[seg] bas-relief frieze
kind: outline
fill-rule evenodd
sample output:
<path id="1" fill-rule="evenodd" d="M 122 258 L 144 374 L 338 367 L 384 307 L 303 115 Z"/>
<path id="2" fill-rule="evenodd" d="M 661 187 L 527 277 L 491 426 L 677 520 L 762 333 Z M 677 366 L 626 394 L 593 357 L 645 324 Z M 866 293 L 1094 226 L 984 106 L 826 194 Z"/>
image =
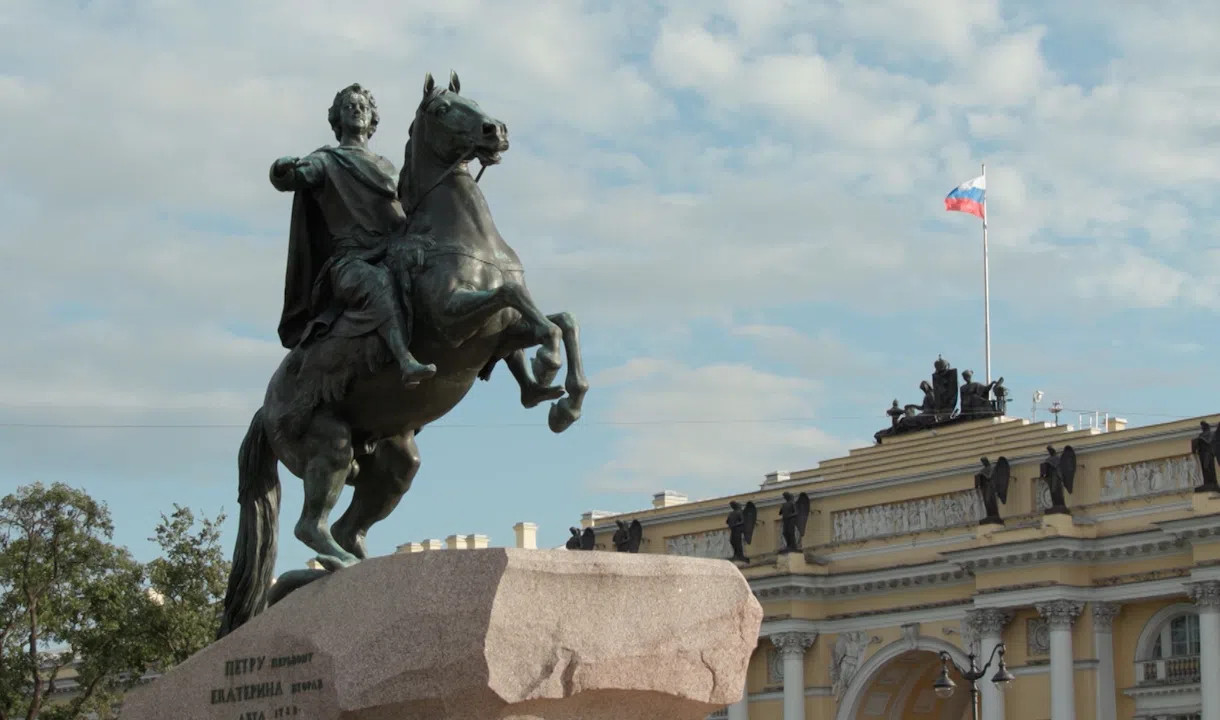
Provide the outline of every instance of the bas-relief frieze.
<path id="1" fill-rule="evenodd" d="M 1192 454 L 1178 457 L 1158 459 L 1109 467 L 1102 470 L 1098 502 L 1110 502 L 1191 489 L 1203 483 L 1197 459 Z M 1035 479 L 1033 486 L 1033 506 L 1038 513 L 1051 506 L 1050 494 L 1045 482 Z"/>
<path id="2" fill-rule="evenodd" d="M 967 490 L 943 495 L 840 511 L 834 513 L 832 517 L 832 542 L 848 542 L 932 530 L 977 523 L 985 514 L 980 498 L 975 490 Z"/>
<path id="3" fill-rule="evenodd" d="M 732 557 L 728 528 L 681 535 L 666 538 L 666 554 L 694 557 L 721 559 Z"/>
<path id="4" fill-rule="evenodd" d="M 1197 459 L 1192 454 L 1179 457 L 1153 460 L 1106 468 L 1103 472 L 1100 493 L 1100 501 L 1110 501 L 1180 490 L 1189 490 L 1203 483 Z"/>

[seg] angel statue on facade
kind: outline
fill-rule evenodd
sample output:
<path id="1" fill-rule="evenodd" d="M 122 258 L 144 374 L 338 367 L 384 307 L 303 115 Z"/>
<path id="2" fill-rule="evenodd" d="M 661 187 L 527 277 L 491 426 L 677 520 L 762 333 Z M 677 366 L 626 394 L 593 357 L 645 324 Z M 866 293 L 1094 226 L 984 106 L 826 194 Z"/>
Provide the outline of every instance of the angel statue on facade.
<path id="1" fill-rule="evenodd" d="M 744 554 L 744 545 L 751 544 L 753 532 L 757 521 L 757 509 L 753 501 L 747 501 L 744 508 L 736 501 L 730 501 L 731 510 L 726 521 L 730 534 L 730 542 L 733 552 L 731 560 L 738 562 L 749 562 L 749 558 Z"/>
<path id="2" fill-rule="evenodd" d="M 611 539 L 617 552 L 637 553 L 642 540 L 642 525 L 638 519 L 633 519 L 629 525 L 625 520 L 616 520 L 617 529 Z"/>
<path id="3" fill-rule="evenodd" d="M 1218 455 L 1220 455 L 1220 434 L 1210 427 L 1208 421 L 1200 421 L 1200 434 L 1192 439 L 1191 445 L 1192 453 L 1197 457 L 1200 467 L 1202 483 L 1195 488 L 1195 492 L 1215 492 L 1220 491 L 1220 485 L 1218 485 L 1216 468 Z"/>
<path id="4" fill-rule="evenodd" d="M 565 544 L 565 548 L 569 550 L 585 550 L 590 551 L 594 549 L 594 533 L 592 528 L 586 528 L 583 532 L 575 527 L 570 527 L 570 537 Z"/>
<path id="5" fill-rule="evenodd" d="M 784 553 L 800 551 L 803 538 L 805 534 L 810 508 L 810 501 L 807 493 L 801 492 L 795 499 L 790 492 L 784 491 L 783 496 L 784 500 L 779 513 L 782 520 L 782 534 L 784 545 L 779 552 Z"/>
<path id="6" fill-rule="evenodd" d="M 985 517 L 979 521 L 979 525 L 994 524 L 1004 525 L 1003 521 L 999 514 L 998 504 L 1006 503 L 1010 478 L 1010 466 L 1006 457 L 1000 456 L 993 466 L 987 456 L 980 459 L 982 467 L 975 475 L 975 487 L 980 493 L 985 510 Z"/>
<path id="7" fill-rule="evenodd" d="M 1069 445 L 1064 446 L 1062 453 L 1057 453 L 1053 446 L 1047 445 L 1048 455 L 1040 465 L 1040 478 L 1046 482 L 1051 495 L 1051 507 L 1046 509 L 1045 514 L 1071 514 L 1066 505 L 1065 493 L 1073 493 L 1073 484 L 1077 466 L 1074 449 Z"/>

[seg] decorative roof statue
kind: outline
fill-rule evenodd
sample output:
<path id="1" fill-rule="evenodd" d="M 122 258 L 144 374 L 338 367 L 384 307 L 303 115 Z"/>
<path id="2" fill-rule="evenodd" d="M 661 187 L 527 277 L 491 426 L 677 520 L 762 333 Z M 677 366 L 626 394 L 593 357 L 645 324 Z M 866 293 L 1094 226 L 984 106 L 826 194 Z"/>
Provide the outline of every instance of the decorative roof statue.
<path id="1" fill-rule="evenodd" d="M 453 73 L 446 89 L 428 73 L 408 136 L 402 169 L 396 173 L 390 161 L 368 150 L 367 142 L 381 121 L 371 92 L 357 84 L 338 91 L 327 116 L 338 143 L 300 158 L 279 158 L 270 167 L 271 185 L 293 195 L 285 289 L 279 334 L 287 353 L 269 383 L 262 408 L 255 412 L 239 452 L 238 533 L 219 636 L 232 631 L 266 608 L 273 581 L 280 495 L 279 462 L 305 483 L 304 506 L 294 533 L 330 572 L 366 558 L 365 536 L 372 526 L 389 515 L 411 484 L 421 461 L 414 434 L 451 411 L 503 359 L 520 386 L 522 404 L 528 408 L 552 399 L 547 421 L 552 431 L 562 432 L 579 419 L 588 384 L 583 372 L 576 321 L 567 313 L 544 313 L 527 292 L 521 261 L 498 231 L 482 191 L 466 165 L 476 158 L 484 168 L 497 163 L 509 146 L 506 126 L 460 92 L 460 80 Z M 351 505 L 332 526 L 329 518 L 342 488 L 354 484 Z M 568 365 L 563 387 L 552 386 L 566 353 Z M 281 588 L 299 586 L 300 574 Z M 539 347 L 531 361 L 524 352 Z"/>
<path id="2" fill-rule="evenodd" d="M 874 438 L 879 444 L 887 437 L 927 429 L 961 421 L 1003 415 L 1006 405 L 1006 389 L 1002 386 L 1003 378 L 987 384 L 972 382 L 973 373 L 968 370 L 963 373 L 966 383 L 960 387 L 961 397 L 961 411 L 957 410 L 959 391 L 957 370 L 944 359 L 938 356 L 931 381 L 922 381 L 919 386 L 923 394 L 923 400 L 919 405 L 907 404 L 899 412 L 897 399 L 885 413 L 891 418 L 891 426 L 875 433 Z M 989 399 L 994 391 L 996 400 Z"/>
<path id="3" fill-rule="evenodd" d="M 973 372 L 968 369 L 962 372 L 964 383 L 960 389 L 960 416 L 967 419 L 975 419 L 995 416 L 997 412 L 996 404 L 990 397 L 995 386 L 1002 385 L 1003 378 L 985 384 L 973 381 Z"/>
<path id="4" fill-rule="evenodd" d="M 779 515 L 782 519 L 782 536 L 784 540 L 784 547 L 780 549 L 780 553 L 797 552 L 801 550 L 801 546 L 806 530 L 810 509 L 810 500 L 806 492 L 801 492 L 795 499 L 789 491 L 783 492 L 784 502 L 781 506 Z"/>
<path id="5" fill-rule="evenodd" d="M 998 503 L 1006 503 L 1010 478 L 1010 467 L 1007 459 L 1001 455 L 993 466 L 987 457 L 982 457 L 980 461 L 983 467 L 975 475 L 975 488 L 980 492 L 985 510 L 985 517 L 980 520 L 979 525 L 992 524 L 1004 525 L 1003 521 L 999 514 Z"/>
<path id="6" fill-rule="evenodd" d="M 744 545 L 750 544 L 757 521 L 757 509 L 753 501 L 747 501 L 744 508 L 736 501 L 730 501 L 730 512 L 726 520 L 730 533 L 730 544 L 733 550 L 732 561 L 748 563 L 749 559 L 744 552 Z"/>
<path id="7" fill-rule="evenodd" d="M 568 550 L 581 550 L 581 531 L 575 526 L 569 528 L 571 537 L 566 542 L 564 547 Z"/>
<path id="8" fill-rule="evenodd" d="M 1200 421 L 1200 434 L 1192 439 L 1191 446 L 1192 452 L 1197 458 L 1200 465 L 1202 481 L 1200 485 L 1195 488 L 1195 492 L 1220 492 L 1220 485 L 1217 481 L 1216 461 L 1220 454 L 1220 434 L 1210 427 L 1208 421 Z"/>
<path id="9" fill-rule="evenodd" d="M 1048 455 L 1040 465 L 1040 478 L 1047 483 L 1051 497 L 1051 507 L 1047 508 L 1044 514 L 1071 514 L 1066 505 L 1065 493 L 1073 493 L 1073 484 L 1077 466 L 1075 450 L 1069 445 L 1064 446 L 1062 453 L 1057 453 L 1052 445 L 1047 446 Z"/>
<path id="10" fill-rule="evenodd" d="M 615 521 L 618 528 L 611 539 L 617 552 L 637 553 L 642 540 L 642 526 L 639 520 L 634 518 L 629 525 L 625 520 L 620 519 Z"/>

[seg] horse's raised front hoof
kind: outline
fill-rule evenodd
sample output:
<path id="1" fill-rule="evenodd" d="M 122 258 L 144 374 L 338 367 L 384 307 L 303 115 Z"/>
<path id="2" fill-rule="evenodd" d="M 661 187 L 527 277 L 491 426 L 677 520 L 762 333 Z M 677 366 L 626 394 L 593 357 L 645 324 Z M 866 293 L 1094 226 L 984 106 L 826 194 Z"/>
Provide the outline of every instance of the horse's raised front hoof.
<path id="1" fill-rule="evenodd" d="M 580 410 L 575 410 L 571 406 L 569 397 L 564 397 L 557 402 L 552 404 L 548 415 L 548 424 L 551 430 L 555 433 L 561 433 L 573 425 L 579 418 L 581 414 Z"/>
<path id="2" fill-rule="evenodd" d="M 354 556 L 348 556 L 348 558 L 342 558 L 330 555 L 325 555 L 319 554 L 316 558 L 323 568 L 331 572 L 336 572 L 344 568 L 357 564 L 360 560 Z"/>
<path id="3" fill-rule="evenodd" d="M 550 386 L 534 385 L 522 389 L 521 394 L 521 403 L 526 408 L 532 408 L 544 402 L 558 400 L 564 396 L 565 391 L 562 386 L 554 385 Z"/>

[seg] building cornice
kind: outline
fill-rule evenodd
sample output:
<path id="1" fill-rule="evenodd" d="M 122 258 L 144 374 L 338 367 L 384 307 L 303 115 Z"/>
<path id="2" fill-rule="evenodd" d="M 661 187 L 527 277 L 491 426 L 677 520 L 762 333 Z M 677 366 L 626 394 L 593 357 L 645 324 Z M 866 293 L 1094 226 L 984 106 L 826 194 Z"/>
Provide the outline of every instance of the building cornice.
<path id="1" fill-rule="evenodd" d="M 1152 557 L 1179 552 L 1185 547 L 1182 539 L 1157 529 L 1101 538 L 1078 538 L 1059 536 L 1033 539 L 989 546 L 942 552 L 943 557 L 969 571 L 1008 569 L 1015 566 L 1026 567 L 1044 564 L 1091 563 L 1126 560 L 1135 557 Z"/>
<path id="2" fill-rule="evenodd" d="M 759 601 L 780 600 L 812 600 L 817 598 L 861 594 L 904 588 L 915 588 L 932 585 L 940 585 L 969 581 L 969 576 L 961 567 L 949 562 L 935 562 L 924 564 L 829 575 L 776 575 L 750 580 L 750 587 Z"/>
<path id="3" fill-rule="evenodd" d="M 1153 524 L 1162 531 L 1184 541 L 1194 542 L 1199 541 L 1211 542 L 1220 541 L 1220 513 L 1213 513 L 1204 515 L 1154 522 Z"/>
<path id="4" fill-rule="evenodd" d="M 921 608 L 908 608 L 842 617 L 815 620 L 786 618 L 773 620 L 764 620 L 759 633 L 761 638 L 791 632 L 813 633 L 821 636 L 861 630 L 873 630 L 886 627 L 896 627 L 912 623 L 931 623 L 963 620 L 971 606 L 968 601 Z"/>
<path id="5" fill-rule="evenodd" d="M 806 491 L 811 500 L 910 485 L 966 474 L 972 474 L 978 466 L 972 455 L 971 462 L 908 475 L 891 475 L 853 483 L 842 479 L 826 480 L 820 476 L 786 481 L 765 486 L 766 490 L 757 490 L 704 501 L 696 501 L 701 507 L 686 508 L 646 517 L 646 513 L 655 512 L 650 508 L 597 519 L 607 521 L 614 519 L 639 519 L 643 527 L 722 516 L 727 517 L 729 500 L 751 499 L 759 509 L 778 507 L 782 502 L 781 491 Z M 1106 451 L 1168 440 L 1193 438 L 1198 432 L 1198 419 L 1211 419 L 1214 415 L 1205 415 L 1191 420 L 1191 424 L 1174 430 L 1166 430 L 1140 435 L 1141 427 L 1090 436 L 1088 443 L 1076 448 L 1077 457 L 1085 457 L 1099 451 Z M 1011 466 L 1040 462 L 1046 453 L 1040 451 L 1019 456 L 1007 457 Z M 613 523 L 599 525 L 608 531 L 613 530 Z M 769 497 L 752 497 L 767 492 Z M 822 487 L 826 483 L 837 483 L 830 487 Z M 1134 433 L 1136 437 L 1122 437 Z"/>

